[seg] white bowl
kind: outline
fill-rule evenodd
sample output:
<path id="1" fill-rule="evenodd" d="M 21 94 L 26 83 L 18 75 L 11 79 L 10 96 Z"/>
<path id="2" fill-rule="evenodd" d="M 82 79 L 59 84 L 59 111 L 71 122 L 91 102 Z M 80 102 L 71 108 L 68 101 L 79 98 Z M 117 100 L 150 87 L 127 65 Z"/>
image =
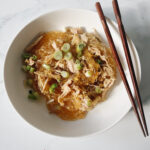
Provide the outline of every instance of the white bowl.
<path id="1" fill-rule="evenodd" d="M 92 31 L 93 27 L 97 30 L 105 41 L 107 41 L 100 21 L 98 16 L 96 12 L 89 11 L 85 10 L 69 9 L 65 9 L 48 13 L 36 19 L 23 28 L 16 37 L 12 43 L 8 51 L 5 62 L 4 73 L 5 86 L 9 97 L 13 105 L 20 115 L 28 122 L 35 127 L 50 134 L 66 137 L 76 137 L 90 135 L 96 133 L 100 133 L 106 130 L 111 127 L 124 117 L 130 109 L 131 107 L 130 101 L 127 94 L 119 75 L 117 76 L 117 80 L 106 101 L 101 103 L 88 113 L 87 117 L 84 119 L 76 121 L 64 121 L 60 119 L 56 116 L 48 113 L 47 109 L 44 102 L 32 102 L 27 99 L 27 94 L 28 90 L 24 88 L 23 84 L 23 80 L 25 77 L 24 73 L 20 69 L 22 65 L 21 56 L 25 47 L 39 32 L 43 32 L 53 30 L 63 30 L 67 26 L 81 27 L 85 27 L 87 31 Z M 108 19 L 107 19 L 111 33 L 119 53 L 121 59 L 124 66 L 125 72 L 131 86 L 131 81 L 125 60 L 124 53 L 118 32 L 117 33 L 116 23 Z M 127 39 L 130 45 L 132 58 L 134 63 L 135 69 L 137 75 L 138 81 L 140 81 L 141 71 L 139 58 L 136 50 L 134 45 L 131 40 Z"/>

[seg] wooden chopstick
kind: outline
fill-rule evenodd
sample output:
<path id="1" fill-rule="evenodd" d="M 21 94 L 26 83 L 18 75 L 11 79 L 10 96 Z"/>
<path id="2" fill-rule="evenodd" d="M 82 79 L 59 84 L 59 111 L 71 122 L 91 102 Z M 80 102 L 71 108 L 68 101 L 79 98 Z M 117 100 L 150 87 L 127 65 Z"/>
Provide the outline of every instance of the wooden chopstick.
<path id="1" fill-rule="evenodd" d="M 112 2 L 114 11 L 118 25 L 119 30 L 122 42 L 124 49 L 125 54 L 128 65 L 128 66 L 130 73 L 134 89 L 136 98 L 138 103 L 139 108 L 141 116 L 145 129 L 147 136 L 149 135 L 147 126 L 145 117 L 142 103 L 140 94 L 136 78 L 134 69 L 130 53 L 127 40 L 126 37 L 126 35 L 124 27 L 122 22 L 121 15 L 119 7 L 117 0 L 113 0 Z"/>
<path id="2" fill-rule="evenodd" d="M 127 80 L 125 74 L 120 60 L 115 46 L 111 35 L 110 31 L 106 22 L 105 17 L 103 13 L 103 11 L 99 2 L 96 2 L 96 7 L 97 11 L 102 23 L 106 36 L 108 40 L 108 42 L 113 54 L 118 67 L 118 69 L 119 71 L 124 84 L 130 99 L 132 106 L 137 118 L 143 133 L 146 138 L 146 135 L 141 121 L 140 118 L 136 105 L 136 103 L 135 102 L 132 94 Z"/>
<path id="3" fill-rule="evenodd" d="M 118 25 L 119 30 L 122 41 L 122 42 L 124 49 L 125 54 L 128 65 L 128 66 L 130 73 L 134 89 L 136 98 L 137 98 L 137 100 L 140 112 L 142 119 L 145 129 L 147 136 L 149 135 L 147 126 L 145 117 L 142 103 L 140 94 L 136 78 L 134 69 L 130 53 L 127 41 L 126 36 L 125 30 L 123 25 L 120 12 L 119 7 L 117 0 L 113 0 L 112 2 L 114 11 Z"/>

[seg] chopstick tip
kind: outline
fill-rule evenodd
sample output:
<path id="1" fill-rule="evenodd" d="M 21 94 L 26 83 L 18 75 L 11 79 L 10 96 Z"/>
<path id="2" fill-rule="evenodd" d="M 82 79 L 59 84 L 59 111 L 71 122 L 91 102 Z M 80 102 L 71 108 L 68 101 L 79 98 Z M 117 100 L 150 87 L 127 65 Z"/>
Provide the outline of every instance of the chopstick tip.
<path id="1" fill-rule="evenodd" d="M 116 0 L 112 0 L 112 3 L 116 3 L 118 1 Z"/>
<path id="2" fill-rule="evenodd" d="M 95 5 L 97 8 L 100 4 L 100 2 L 96 2 Z"/>

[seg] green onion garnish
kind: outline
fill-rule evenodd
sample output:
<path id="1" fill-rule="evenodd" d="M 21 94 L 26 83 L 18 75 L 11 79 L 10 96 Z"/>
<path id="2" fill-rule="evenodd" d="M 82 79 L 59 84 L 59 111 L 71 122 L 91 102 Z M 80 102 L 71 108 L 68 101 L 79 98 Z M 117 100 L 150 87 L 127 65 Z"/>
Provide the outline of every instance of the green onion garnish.
<path id="1" fill-rule="evenodd" d="M 26 68 L 28 71 L 31 69 L 31 66 L 27 65 Z"/>
<path id="2" fill-rule="evenodd" d="M 79 60 L 76 60 L 76 62 L 75 66 L 77 70 L 81 70 L 83 67 L 83 66 Z"/>
<path id="3" fill-rule="evenodd" d="M 61 75 L 63 78 L 68 78 L 69 77 L 69 73 L 67 71 L 63 71 L 62 70 Z"/>
<path id="4" fill-rule="evenodd" d="M 87 102 L 87 106 L 90 107 L 92 103 L 93 102 L 89 99 Z"/>
<path id="5" fill-rule="evenodd" d="M 64 59 L 68 60 L 72 59 L 72 53 L 71 52 L 67 52 L 64 56 Z"/>
<path id="6" fill-rule="evenodd" d="M 77 59 L 75 62 L 76 64 L 80 63 L 80 60 Z"/>
<path id="7" fill-rule="evenodd" d="M 44 64 L 43 63 L 42 67 L 48 70 L 50 70 L 50 65 Z"/>
<path id="8" fill-rule="evenodd" d="M 37 60 L 37 56 L 35 55 L 33 55 L 32 58 L 34 61 Z"/>
<path id="9" fill-rule="evenodd" d="M 77 45 L 76 50 L 77 53 L 82 52 L 83 48 L 84 50 L 85 44 L 83 43 L 81 43 Z"/>
<path id="10" fill-rule="evenodd" d="M 78 58 L 81 57 L 83 52 L 81 51 L 82 52 L 78 52 L 77 55 Z"/>
<path id="11" fill-rule="evenodd" d="M 62 47 L 61 48 L 62 51 L 67 52 L 70 50 L 70 44 L 68 43 L 64 43 Z"/>
<path id="12" fill-rule="evenodd" d="M 58 85 L 56 84 L 58 83 L 54 83 L 50 86 L 49 90 L 50 94 L 54 93 L 55 91 L 55 87 L 56 89 Z"/>
<path id="13" fill-rule="evenodd" d="M 95 61 L 99 64 L 102 64 L 102 61 L 99 59 L 98 59 Z"/>
<path id="14" fill-rule="evenodd" d="M 33 94 L 36 98 L 37 100 L 39 97 L 39 96 L 38 92 L 33 92 Z"/>
<path id="15" fill-rule="evenodd" d="M 62 51 L 58 50 L 54 53 L 54 58 L 55 60 L 59 60 L 62 59 L 63 56 Z"/>
<path id="16" fill-rule="evenodd" d="M 92 76 L 92 72 L 91 71 L 87 71 L 85 74 L 86 77 L 91 77 Z"/>
<path id="17" fill-rule="evenodd" d="M 38 92 L 34 92 L 31 90 L 30 89 L 28 96 L 29 99 L 31 99 L 35 100 L 39 98 L 39 96 Z"/>
<path id="18" fill-rule="evenodd" d="M 35 101 L 36 97 L 32 94 L 28 94 L 28 99 L 34 99 Z"/>
<path id="19" fill-rule="evenodd" d="M 101 90 L 99 86 L 96 86 L 95 88 L 95 92 L 98 94 L 102 93 L 101 92 Z"/>
<path id="20" fill-rule="evenodd" d="M 25 53 L 21 56 L 25 59 L 29 59 L 31 56 L 31 54 L 29 53 Z"/>
<path id="21" fill-rule="evenodd" d="M 82 65 L 80 64 L 75 64 L 75 66 L 77 70 L 81 70 L 82 69 Z"/>
<path id="22" fill-rule="evenodd" d="M 33 73 L 35 69 L 36 68 L 31 67 L 29 71 L 31 73 Z"/>

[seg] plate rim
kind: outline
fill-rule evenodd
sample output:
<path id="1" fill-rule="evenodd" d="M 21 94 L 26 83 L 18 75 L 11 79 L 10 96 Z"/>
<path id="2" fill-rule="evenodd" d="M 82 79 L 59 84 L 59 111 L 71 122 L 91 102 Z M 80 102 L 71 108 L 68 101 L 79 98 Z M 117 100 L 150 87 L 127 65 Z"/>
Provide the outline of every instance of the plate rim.
<path id="1" fill-rule="evenodd" d="M 6 63 L 8 58 L 8 54 L 11 47 L 17 37 L 20 33 L 21 32 L 29 25 L 38 19 L 42 18 L 43 17 L 52 13 L 57 13 L 63 11 L 79 11 L 83 12 L 92 13 L 96 15 L 98 15 L 95 11 L 87 9 L 69 8 L 62 8 L 64 9 L 60 9 L 52 10 L 42 14 L 28 22 L 27 23 L 27 24 L 20 28 L 22 29 L 19 30 L 15 32 L 17 32 L 13 38 L 13 40 L 11 40 L 5 56 L 3 71 L 4 84 L 5 90 L 7 94 L 8 98 L 12 105 L 14 109 L 21 117 L 21 118 L 31 126 L 35 128 L 39 131 L 41 131 L 47 134 L 55 137 L 72 138 L 83 138 L 93 136 L 99 134 L 101 134 L 109 130 L 122 120 L 127 114 L 130 110 L 132 106 L 130 105 L 127 111 L 121 116 L 112 124 L 106 128 L 102 130 L 98 131 L 96 131 L 92 133 L 81 135 L 72 136 L 64 135 L 66 136 L 51 133 L 47 132 L 46 131 L 39 128 L 33 124 L 32 124 L 25 119 L 23 115 L 19 113 L 19 112 L 14 105 L 10 97 L 11 97 L 8 92 L 7 86 L 6 83 L 6 76 L 5 78 L 6 70 Z M 137 49 L 135 45 L 132 40 L 131 40 L 127 34 L 126 33 L 128 42 L 130 41 L 131 45 L 132 44 L 136 58 L 139 74 L 139 84 L 141 81 L 141 66 L 139 54 L 138 55 Z M 108 21 L 112 21 L 111 22 L 117 29 L 117 23 L 113 20 L 107 17 L 106 16 L 108 24 L 112 26 Z M 119 34 L 116 30 L 117 34 Z M 114 27 L 113 28 L 114 30 Z"/>

